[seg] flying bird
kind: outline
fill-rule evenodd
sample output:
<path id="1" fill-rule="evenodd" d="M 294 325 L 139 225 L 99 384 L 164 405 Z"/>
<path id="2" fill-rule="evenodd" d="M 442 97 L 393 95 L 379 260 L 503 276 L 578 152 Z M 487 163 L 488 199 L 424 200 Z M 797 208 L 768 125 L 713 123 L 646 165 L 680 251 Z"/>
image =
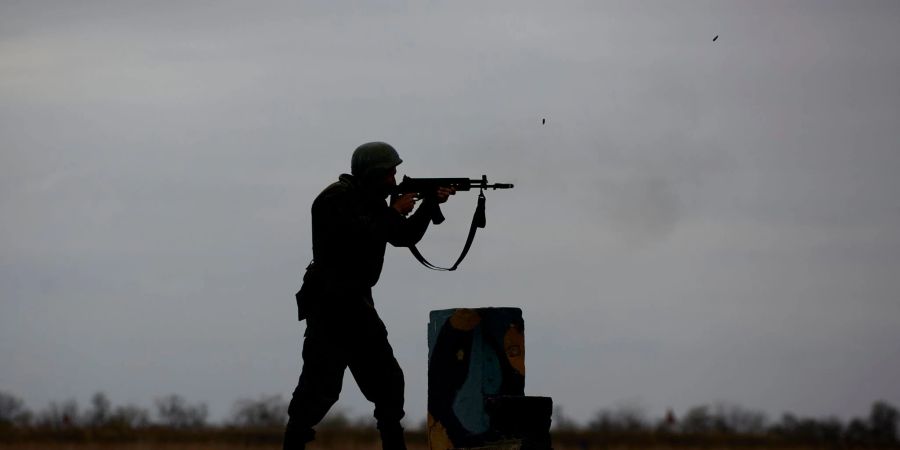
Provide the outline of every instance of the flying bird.
<path id="1" fill-rule="evenodd" d="M 715 42 L 718 38 L 720 36 L 716 35 L 713 39 L 713 42 Z"/>

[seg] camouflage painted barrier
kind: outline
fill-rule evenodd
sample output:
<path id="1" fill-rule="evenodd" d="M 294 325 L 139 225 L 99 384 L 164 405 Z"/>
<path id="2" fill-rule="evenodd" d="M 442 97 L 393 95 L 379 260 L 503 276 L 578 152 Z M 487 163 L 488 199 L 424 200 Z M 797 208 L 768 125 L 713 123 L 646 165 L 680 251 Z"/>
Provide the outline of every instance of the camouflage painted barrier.
<path id="1" fill-rule="evenodd" d="M 454 309 L 431 311 L 428 329 L 429 356 L 428 373 L 428 441 L 431 450 L 442 450 L 468 448 L 497 448 L 550 449 L 549 431 L 552 402 L 549 397 L 529 397 L 524 395 L 525 366 L 524 361 L 524 324 L 520 308 L 478 308 L 474 309 Z"/>

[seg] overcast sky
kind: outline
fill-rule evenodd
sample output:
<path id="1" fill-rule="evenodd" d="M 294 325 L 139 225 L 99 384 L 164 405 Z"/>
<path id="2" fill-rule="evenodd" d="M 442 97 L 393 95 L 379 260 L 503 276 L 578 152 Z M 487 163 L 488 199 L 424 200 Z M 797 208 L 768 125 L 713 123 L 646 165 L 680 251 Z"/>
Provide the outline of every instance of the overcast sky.
<path id="1" fill-rule="evenodd" d="M 276 393 L 288 399 L 299 375 L 302 325 L 297 323 L 293 295 L 311 255 L 309 206 L 317 193 L 349 168 L 351 150 L 363 142 L 382 139 L 394 145 L 405 161 L 398 172 L 414 176 L 470 176 L 517 184 L 513 191 L 488 192 L 487 228 L 480 232 L 467 259 L 456 273 L 427 272 L 403 249 L 389 248 L 375 298 L 407 380 L 407 415 L 416 422 L 425 416 L 427 312 L 450 307 L 521 306 L 526 324 L 527 394 L 552 396 L 568 415 L 586 423 L 597 409 L 639 404 L 651 417 L 701 404 L 731 402 L 778 414 L 859 416 L 878 398 L 900 405 L 900 3 L 895 1 L 571 2 L 15 1 L 0 2 L 0 390 L 19 396 L 33 409 L 102 390 L 116 403 L 151 405 L 154 398 L 173 392 L 209 405 L 214 419 L 225 417 L 235 399 Z M 448 220 L 428 233 L 419 248 L 434 262 L 450 263 L 462 248 L 476 195 L 461 192 L 444 207 Z M 367 416 L 371 409 L 348 375 L 338 409 Z"/>

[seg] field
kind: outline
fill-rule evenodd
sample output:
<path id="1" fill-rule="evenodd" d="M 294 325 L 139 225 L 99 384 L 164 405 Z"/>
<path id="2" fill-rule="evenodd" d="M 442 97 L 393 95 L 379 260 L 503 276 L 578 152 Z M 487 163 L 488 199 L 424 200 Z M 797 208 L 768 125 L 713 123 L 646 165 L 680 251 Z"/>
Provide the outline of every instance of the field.
<path id="1" fill-rule="evenodd" d="M 281 450 L 281 428 L 206 428 L 185 430 L 156 427 L 136 430 L 113 430 L 76 428 L 61 430 L 20 430 L 15 433 L 0 434 L 0 450 Z M 807 436 L 803 438 L 760 434 L 710 433 L 671 433 L 643 431 L 627 432 L 602 432 L 586 430 L 558 430 L 552 434 L 554 450 L 694 450 L 731 450 L 772 449 L 795 450 L 830 449 L 900 449 L 900 443 L 895 440 L 877 442 L 873 440 L 852 442 L 846 440 Z M 367 427 L 320 430 L 316 441 L 306 447 L 311 450 L 381 450 L 376 430 Z M 413 429 L 406 432 L 409 450 L 428 450 L 424 430 Z M 503 446 L 501 450 L 515 450 L 517 446 Z"/>
<path id="2" fill-rule="evenodd" d="M 808 444 L 766 441 L 699 441 L 651 442 L 639 439 L 634 441 L 617 439 L 605 442 L 596 435 L 582 434 L 561 435 L 553 441 L 554 450 L 667 450 L 740 450 L 763 449 L 800 450 L 827 449 L 850 449 L 854 448 L 875 449 L 898 449 L 897 445 L 841 445 L 832 443 Z M 230 442 L 220 439 L 201 441 L 159 441 L 155 440 L 120 442 L 82 442 L 52 441 L 0 442 L 0 449 L 7 450 L 281 450 L 281 443 L 272 440 L 256 443 L 244 441 Z M 381 450 L 380 443 L 370 438 L 363 439 L 342 437 L 331 435 L 310 444 L 307 448 L 311 450 Z M 427 450 L 427 444 L 421 439 L 423 436 L 414 433 L 408 443 L 408 450 Z"/>
<path id="3" fill-rule="evenodd" d="M 231 444 L 223 443 L 74 443 L 18 443 L 16 444 L 0 444 L 0 449 L 17 450 L 280 450 L 281 446 L 276 444 L 262 445 Z M 723 447 L 701 445 L 688 447 L 678 446 L 638 446 L 621 444 L 609 446 L 554 445 L 554 450 L 582 450 L 586 449 L 623 450 L 691 450 L 695 449 L 712 450 L 735 450 L 748 448 L 741 446 Z M 312 445 L 306 448 L 313 450 L 380 450 L 381 446 L 376 443 L 358 444 L 350 442 L 334 442 L 327 445 Z M 795 447 L 777 447 L 786 450 L 811 450 L 819 448 L 844 448 L 846 447 L 812 446 L 799 446 Z M 408 450 L 426 450 L 427 446 L 417 445 L 410 445 Z M 754 447 L 758 448 L 771 448 L 769 447 Z"/>

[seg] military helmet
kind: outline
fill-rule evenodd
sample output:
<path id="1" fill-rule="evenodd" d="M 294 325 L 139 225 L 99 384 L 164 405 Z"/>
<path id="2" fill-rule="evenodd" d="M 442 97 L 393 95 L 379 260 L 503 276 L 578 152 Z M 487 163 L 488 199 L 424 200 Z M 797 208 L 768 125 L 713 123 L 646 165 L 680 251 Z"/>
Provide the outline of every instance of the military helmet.
<path id="1" fill-rule="evenodd" d="M 354 150 L 351 160 L 351 174 L 355 176 L 364 177 L 370 175 L 377 170 L 388 170 L 393 168 L 403 162 L 396 150 L 390 145 L 383 142 L 370 142 L 361 145 Z"/>

